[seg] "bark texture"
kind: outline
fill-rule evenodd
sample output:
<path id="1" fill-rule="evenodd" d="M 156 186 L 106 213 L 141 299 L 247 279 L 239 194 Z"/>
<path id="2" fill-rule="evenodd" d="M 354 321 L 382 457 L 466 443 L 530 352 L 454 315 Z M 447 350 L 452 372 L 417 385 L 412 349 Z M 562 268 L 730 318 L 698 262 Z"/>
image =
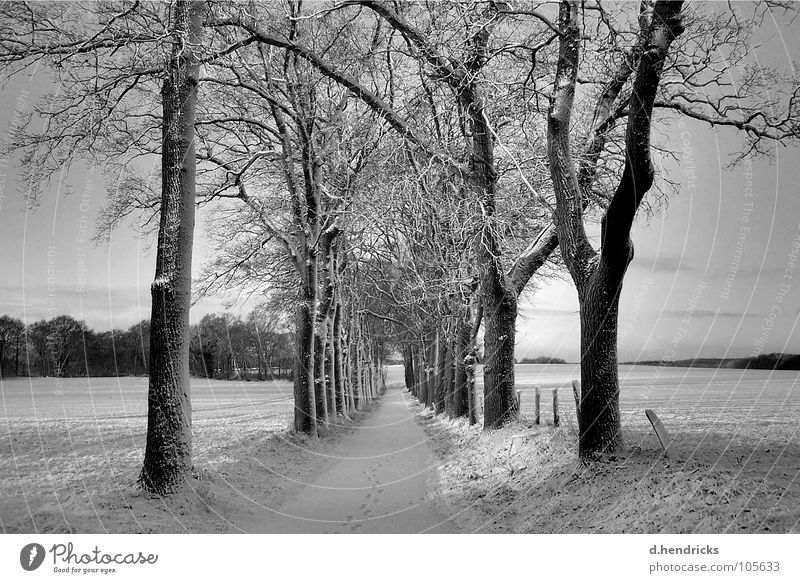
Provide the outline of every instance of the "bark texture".
<path id="1" fill-rule="evenodd" d="M 337 301 L 335 309 L 333 324 L 333 367 L 335 374 L 334 388 L 336 399 L 336 410 L 339 415 L 349 418 L 349 410 L 348 395 L 346 395 L 344 362 L 342 342 L 342 307 L 341 303 Z"/>
<path id="2" fill-rule="evenodd" d="M 146 490 L 161 495 L 171 494 L 185 485 L 192 468 L 192 448 L 189 361 L 189 324 L 192 252 L 195 217 L 195 184 L 196 166 L 194 136 L 199 68 L 196 52 L 202 37 L 202 20 L 205 3 L 179 1 L 175 7 L 172 24 L 173 46 L 162 89 L 162 190 L 155 277 L 151 289 L 152 299 L 148 401 L 148 419 L 145 455 L 139 481 Z"/>
<path id="3" fill-rule="evenodd" d="M 649 19 L 645 10 L 640 17 L 640 39 L 630 55 L 638 58 L 632 91 L 627 103 L 628 119 L 625 141 L 625 164 L 623 173 L 602 222 L 600 253 L 596 252 L 589 243 L 583 226 L 584 192 L 591 184 L 608 129 L 608 123 L 605 118 L 634 69 L 628 60 L 623 63 L 605 87 L 597 105 L 583 165 L 578 173 L 571 155 L 569 134 L 580 56 L 580 2 L 570 0 L 561 3 L 559 14 L 560 39 L 556 79 L 548 117 L 548 157 L 557 202 L 555 215 L 557 234 L 563 257 L 578 291 L 581 321 L 581 388 L 579 422 L 579 454 L 586 459 L 598 453 L 615 451 L 621 443 L 617 346 L 619 299 L 626 270 L 633 257 L 633 246 L 630 235 L 634 217 L 643 198 L 652 186 L 654 174 L 650 151 L 650 136 L 653 105 L 670 44 L 683 30 L 680 20 L 681 2 L 657 1 Z"/>
<path id="4" fill-rule="evenodd" d="M 294 425 L 295 431 L 313 435 L 317 434 L 317 424 L 316 401 L 314 397 L 314 315 L 315 293 L 314 288 L 304 289 L 304 296 L 296 308 L 295 323 L 295 348 L 294 357 L 295 361 L 294 394 Z"/>

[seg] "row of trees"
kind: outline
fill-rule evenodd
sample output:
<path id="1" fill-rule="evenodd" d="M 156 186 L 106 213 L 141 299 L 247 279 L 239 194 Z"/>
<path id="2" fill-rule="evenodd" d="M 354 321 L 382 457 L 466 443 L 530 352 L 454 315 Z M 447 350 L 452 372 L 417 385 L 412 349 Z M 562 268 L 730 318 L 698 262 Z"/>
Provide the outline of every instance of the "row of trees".
<path id="1" fill-rule="evenodd" d="M 514 382 L 515 327 L 520 296 L 555 269 L 565 268 L 574 282 L 580 303 L 582 392 L 579 417 L 581 457 L 614 450 L 620 442 L 616 348 L 619 293 L 633 252 L 630 234 L 635 214 L 675 189 L 667 176 L 655 182 L 655 165 L 674 153 L 650 139 L 655 128 L 666 132 L 677 116 L 741 131 L 744 154 L 766 154 L 770 143 L 798 138 L 797 84 L 775 71 L 743 63 L 753 44 L 753 32 L 771 8 L 794 9 L 770 0 L 747 7 L 644 0 L 637 5 L 564 0 L 555 13 L 547 3 L 338 1 L 332 2 L 178 2 L 167 4 L 125 0 L 84 5 L 8 3 L 0 7 L 0 60 L 12 76 L 41 66 L 60 86 L 9 141 L 11 151 L 22 152 L 24 179 L 36 189 L 77 156 L 90 159 L 116 178 L 101 230 L 136 212 L 158 219 L 158 249 L 150 333 L 149 429 L 141 483 L 163 494 L 182 485 L 191 467 L 191 409 L 189 397 L 191 264 L 195 206 L 208 205 L 215 257 L 194 282 L 196 296 L 226 290 L 260 294 L 290 313 L 294 335 L 295 429 L 312 434 L 377 391 L 383 361 L 393 348 L 404 355 L 408 387 L 438 411 L 475 420 L 474 365 L 483 330 L 485 428 L 499 427 L 517 416 Z M 143 174 L 141 161 L 160 156 L 158 176 Z M 732 83 L 724 67 L 741 66 L 742 77 Z M 599 242 L 589 236 L 599 224 Z"/>
<path id="2" fill-rule="evenodd" d="M 4 315 L 0 319 L 0 352 L 2 377 L 19 376 L 54 376 L 58 377 L 91 376 L 142 375 L 147 373 L 147 358 L 146 341 L 150 322 L 144 321 L 125 330 L 95 332 L 87 328 L 84 322 L 79 321 L 68 315 L 61 315 L 48 320 L 37 321 L 27 326 L 20 320 Z"/>
<path id="3" fill-rule="evenodd" d="M 93 331 L 82 322 L 65 315 L 35 322 L 27 326 L 20 320 L 3 315 L 0 319 L 0 376 L 6 378 L 13 376 L 77 377 L 86 376 L 142 376 L 148 374 L 150 320 L 144 320 L 125 330 Z M 227 314 L 211 314 L 204 316 L 200 322 L 190 327 L 190 373 L 194 376 L 213 378 L 259 380 L 293 377 L 293 362 L 291 350 L 294 334 L 280 323 L 280 319 L 262 309 L 250 313 L 246 320 Z"/>

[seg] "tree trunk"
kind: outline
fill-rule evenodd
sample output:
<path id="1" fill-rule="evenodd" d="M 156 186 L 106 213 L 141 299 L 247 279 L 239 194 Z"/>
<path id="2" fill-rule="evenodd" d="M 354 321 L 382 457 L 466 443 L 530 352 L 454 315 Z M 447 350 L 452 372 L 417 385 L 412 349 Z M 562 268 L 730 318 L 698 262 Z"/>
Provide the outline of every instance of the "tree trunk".
<path id="1" fill-rule="evenodd" d="M 341 304 L 337 300 L 332 327 L 332 366 L 334 377 L 333 388 L 335 396 L 335 409 L 338 414 L 349 419 L 347 397 L 345 393 L 344 371 L 342 353 L 342 333 L 341 316 L 342 308 Z"/>
<path id="2" fill-rule="evenodd" d="M 437 339 L 436 343 L 437 347 L 436 372 L 434 406 L 436 414 L 440 414 L 444 412 L 445 408 L 446 374 L 446 365 L 448 358 L 448 342 L 444 330 L 440 330 L 437 334 Z"/>
<path id="3" fill-rule="evenodd" d="M 145 454 L 139 482 L 147 490 L 160 495 L 167 495 L 181 488 L 190 476 L 192 465 L 192 449 L 189 362 L 189 322 L 193 234 L 195 219 L 195 184 L 196 164 L 194 144 L 194 131 L 199 65 L 193 50 L 201 41 L 204 3 L 179 1 L 175 7 L 173 27 L 173 49 L 162 91 L 162 190 L 155 276 L 151 287 L 152 303 L 150 338 L 150 373 L 148 395 L 148 419 Z"/>
<path id="4" fill-rule="evenodd" d="M 360 338 L 359 326 L 356 320 L 351 327 L 352 333 L 350 344 L 351 380 L 355 409 L 359 410 L 364 408 L 361 363 Z"/>
<path id="5" fill-rule="evenodd" d="M 337 406 L 337 399 L 335 386 L 336 382 L 336 376 L 334 350 L 333 335 L 333 325 L 334 313 L 331 313 L 328 323 L 328 327 L 326 357 L 326 394 L 328 395 L 330 416 L 335 420 L 341 414 L 341 410 Z"/>
<path id="6" fill-rule="evenodd" d="M 620 266 L 612 270 L 606 261 L 601 259 L 579 296 L 581 331 L 581 392 L 579 410 L 579 455 L 587 458 L 595 453 L 612 452 L 621 444 L 621 430 L 617 352 L 618 316 L 619 299 L 626 267 Z"/>
<path id="7" fill-rule="evenodd" d="M 473 135 L 472 145 L 471 176 L 473 187 L 480 199 L 484 213 L 481 237 L 476 240 L 480 279 L 480 290 L 484 321 L 484 428 L 497 428 L 516 418 L 518 405 L 515 397 L 514 376 L 514 348 L 515 334 L 514 323 L 517 312 L 517 298 L 512 284 L 507 278 L 500 261 L 501 251 L 494 224 L 496 184 L 497 178 L 493 155 L 494 143 L 483 106 L 482 96 L 478 85 L 473 85 L 460 96 L 468 112 Z"/>
<path id="8" fill-rule="evenodd" d="M 404 379 L 407 390 L 413 395 L 415 391 L 415 383 L 413 355 L 413 350 L 409 345 L 405 346 L 403 351 L 404 363 Z"/>
<path id="9" fill-rule="evenodd" d="M 496 428 L 518 417 L 518 405 L 515 395 L 514 362 L 515 324 L 517 313 L 516 297 L 513 293 L 505 292 L 500 288 L 493 287 L 489 296 L 484 297 L 484 428 Z"/>
<path id="10" fill-rule="evenodd" d="M 367 388 L 367 398 L 370 402 L 374 398 L 375 394 L 374 377 L 374 372 L 373 359 L 371 349 L 369 350 L 365 348 L 364 354 L 365 385 Z"/>
<path id="11" fill-rule="evenodd" d="M 559 53 L 548 115 L 548 158 L 556 202 L 555 217 L 561 254 L 578 290 L 581 321 L 581 384 L 583 393 L 579 406 L 579 453 L 582 458 L 615 450 L 621 444 L 617 358 L 617 334 L 619 298 L 625 273 L 633 255 L 630 233 L 638 207 L 653 184 L 654 174 L 650 140 L 653 107 L 671 42 L 684 31 L 681 19 L 682 1 L 668 2 L 659 0 L 654 6 L 652 15 L 640 32 L 643 45 L 627 105 L 628 111 L 625 141 L 625 164 L 622 175 L 601 222 L 601 249 L 599 255 L 592 247 L 584 229 L 582 193 L 571 151 L 570 140 L 571 117 L 578 80 L 580 50 L 582 45 L 582 4 L 576 1 L 561 3 L 559 13 Z M 622 69 L 619 84 L 611 84 L 611 95 L 618 94 L 629 71 Z M 591 183 L 593 171 L 590 167 L 583 175 L 585 184 Z M 599 160 L 599 155 L 590 153 L 584 160 Z M 611 103 L 601 103 L 601 110 L 607 111 Z"/>
<path id="12" fill-rule="evenodd" d="M 470 323 L 466 318 L 466 314 L 461 314 L 456 325 L 456 330 L 454 356 L 454 387 L 452 411 L 453 418 L 469 417 L 469 391 L 467 373 L 465 360 L 468 353 L 470 337 Z"/>
<path id="13" fill-rule="evenodd" d="M 294 405 L 295 409 L 294 422 L 295 431 L 313 435 L 317 435 L 317 425 L 316 402 L 314 395 L 314 316 L 315 292 L 313 287 L 304 291 L 304 296 L 296 308 L 296 322 L 294 364 Z"/>
<path id="14" fill-rule="evenodd" d="M 417 390 L 418 394 L 417 397 L 420 404 L 425 405 L 427 398 L 426 362 L 425 355 L 426 351 L 422 342 L 417 350 L 417 357 L 416 361 L 417 367 Z"/>
<path id="15" fill-rule="evenodd" d="M 383 350 L 383 346 L 381 345 L 378 350 L 376 354 L 376 365 L 378 385 L 378 394 L 381 395 L 386 392 L 386 373 L 384 365 Z"/>
<path id="16" fill-rule="evenodd" d="M 328 334 L 333 314 L 332 311 L 335 293 L 334 286 L 334 262 L 332 250 L 332 245 L 339 231 L 327 231 L 319 237 L 318 263 L 321 273 L 319 279 L 320 287 L 316 314 L 315 331 L 316 335 L 315 356 L 315 393 L 318 421 L 327 425 L 331 416 L 335 414 L 335 404 L 331 385 L 327 382 L 326 375 L 327 370 L 326 359 L 328 348 Z"/>
<path id="17" fill-rule="evenodd" d="M 315 323 L 314 354 L 314 372 L 313 376 L 315 403 L 318 424 L 329 425 L 329 400 L 326 393 L 326 369 L 325 362 L 327 338 L 327 323 L 323 320 L 316 319 Z"/>
<path id="18" fill-rule="evenodd" d="M 436 366 L 437 358 L 436 344 L 435 340 L 428 345 L 426 373 L 426 392 L 425 407 L 433 407 L 436 382 Z"/>
<path id="19" fill-rule="evenodd" d="M 446 350 L 444 384 L 444 412 L 449 418 L 453 418 L 455 381 L 455 362 L 456 340 L 455 336 L 446 335 L 445 342 Z"/>
<path id="20" fill-rule="evenodd" d="M 348 331 L 348 339 L 346 343 L 343 340 L 342 351 L 342 356 L 343 360 L 346 364 L 346 372 L 343 380 L 345 385 L 345 393 L 347 397 L 348 409 L 348 413 L 352 414 L 356 409 L 355 392 L 353 371 L 351 353 L 351 346 L 349 338 L 350 334 Z"/>
<path id="21" fill-rule="evenodd" d="M 467 356 L 465 360 L 465 367 L 467 378 L 467 382 L 469 417 L 469 424 L 474 425 L 478 423 L 476 384 L 477 350 L 477 339 L 483 318 L 483 306 L 479 298 L 473 296 L 470 307 L 471 326 L 468 347 Z"/>

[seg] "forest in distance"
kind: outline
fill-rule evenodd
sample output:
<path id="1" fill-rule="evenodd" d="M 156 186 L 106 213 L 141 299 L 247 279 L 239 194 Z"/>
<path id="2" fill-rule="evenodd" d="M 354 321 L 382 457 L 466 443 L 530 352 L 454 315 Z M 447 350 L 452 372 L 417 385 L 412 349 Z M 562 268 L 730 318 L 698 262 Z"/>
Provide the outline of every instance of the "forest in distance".
<path id="1" fill-rule="evenodd" d="M 86 377 L 147 376 L 149 360 L 149 320 L 144 320 L 126 329 L 95 331 L 87 327 L 84 322 L 65 315 L 38 321 L 26 326 L 20 320 L 4 315 L 0 317 L 0 378 L 19 376 L 63 377 L 69 378 Z M 293 379 L 292 356 L 293 334 L 262 310 L 254 310 L 243 320 L 228 314 L 208 314 L 191 327 L 189 368 L 192 376 L 205 378 L 253 380 Z"/>
<path id="2" fill-rule="evenodd" d="M 606 460 L 624 450 L 619 365 L 623 286 L 634 260 L 637 217 L 652 216 L 702 170 L 685 159 L 679 129 L 722 133 L 733 147 L 731 167 L 773 157 L 776 149 L 800 146 L 800 83 L 793 66 L 775 67 L 752 60 L 752 48 L 776 13 L 792 22 L 800 6 L 777 0 L 738 4 L 674 0 L 525 2 L 390 2 L 381 0 L 245 2 L 111 0 L 80 3 L 0 3 L 0 64 L 5 85 L 43 75 L 53 86 L 16 118 L 0 153 L 15 162 L 28 206 L 40 204 L 64 169 L 90 163 L 106 176 L 108 197 L 96 225 L 99 239 L 138 217 L 156 243 L 150 319 L 125 331 L 93 332 L 68 315 L 29 324 L 4 317 L 3 370 L 48 376 L 92 374 L 113 360 L 148 375 L 146 441 L 137 483 L 147 492 L 165 497 L 186 489 L 194 468 L 191 375 L 219 378 L 291 376 L 291 431 L 312 440 L 369 410 L 386 389 L 386 364 L 399 357 L 409 396 L 436 416 L 493 431 L 520 423 L 522 404 L 515 377 L 521 306 L 554 279 L 567 283 L 577 300 L 580 371 L 574 390 L 575 457 L 583 463 Z M 192 301 L 223 294 L 261 298 L 275 309 L 242 319 L 216 314 L 190 324 Z M 796 355 L 767 356 L 724 362 L 750 368 L 774 361 L 774 368 L 795 367 Z M 202 232 L 209 257 L 194 273 L 192 259 Z M 208 220 L 203 231 L 195 223 L 200 208 Z M 547 354 L 532 361 L 559 363 Z"/>
<path id="3" fill-rule="evenodd" d="M 670 361 L 648 360 L 621 363 L 626 364 L 656 366 L 710 368 L 750 369 L 767 370 L 800 370 L 800 354 L 769 353 L 746 357 L 716 358 L 694 358 Z"/>
<path id="4" fill-rule="evenodd" d="M 0 318 L 0 379 L 21 376 L 64 377 L 83 377 L 144 376 L 148 374 L 149 352 L 148 338 L 150 323 L 146 319 L 125 330 L 94 331 L 83 323 L 67 315 L 39 321 L 26 326 L 18 319 L 3 314 Z M 228 313 L 207 315 L 190 327 L 190 375 L 202 378 L 249 380 L 293 379 L 293 332 L 283 324 L 275 324 L 277 316 L 269 315 L 263 308 L 252 312 L 243 320 Z M 626 365 L 775 370 L 800 370 L 800 355 L 773 353 L 749 357 L 729 358 L 698 358 L 670 361 L 647 360 L 620 363 Z M 538 356 L 516 359 L 516 364 L 528 365 L 568 364 L 559 357 Z M 386 365 L 403 364 L 400 353 L 388 353 L 385 358 Z M 483 364 L 482 354 L 477 353 L 477 364 Z"/>

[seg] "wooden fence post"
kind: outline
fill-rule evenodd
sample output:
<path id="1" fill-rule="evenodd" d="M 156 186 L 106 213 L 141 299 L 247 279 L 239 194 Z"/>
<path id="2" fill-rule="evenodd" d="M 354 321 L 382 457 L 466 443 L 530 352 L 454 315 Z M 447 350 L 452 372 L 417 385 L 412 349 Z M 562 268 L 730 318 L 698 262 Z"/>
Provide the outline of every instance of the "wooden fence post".
<path id="1" fill-rule="evenodd" d="M 560 423 L 559 411 L 558 398 L 558 388 L 554 388 L 552 391 L 553 395 L 553 421 L 555 427 L 559 427 Z"/>
<path id="2" fill-rule="evenodd" d="M 521 403 L 521 390 L 517 390 L 516 392 L 517 408 L 517 419 L 520 419 L 521 417 L 522 408 Z"/>
<path id="3" fill-rule="evenodd" d="M 540 397 L 541 399 L 540 391 L 540 387 L 535 385 L 535 424 L 538 425 L 540 424 Z"/>
<path id="4" fill-rule="evenodd" d="M 577 380 L 572 380 L 572 385 L 573 393 L 575 401 L 576 413 L 576 423 L 580 428 L 580 404 L 581 400 L 580 387 L 580 382 Z"/>

